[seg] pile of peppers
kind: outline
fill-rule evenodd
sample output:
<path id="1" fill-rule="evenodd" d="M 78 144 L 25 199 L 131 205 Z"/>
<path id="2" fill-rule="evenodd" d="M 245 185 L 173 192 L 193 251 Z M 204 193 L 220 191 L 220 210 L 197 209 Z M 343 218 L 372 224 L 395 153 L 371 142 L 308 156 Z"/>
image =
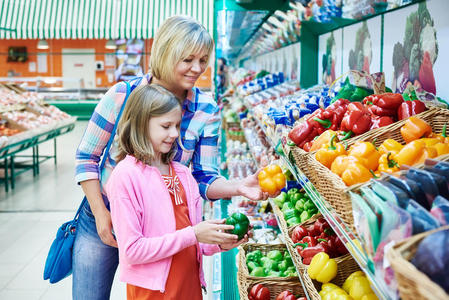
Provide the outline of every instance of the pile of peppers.
<path id="1" fill-rule="evenodd" d="M 294 265 L 290 255 L 288 251 L 281 252 L 280 250 L 271 250 L 264 256 L 260 250 L 255 250 L 246 254 L 246 263 L 251 276 L 262 277 L 293 277 L 297 276 L 296 269 Z"/>
<path id="2" fill-rule="evenodd" d="M 358 141 L 347 150 L 341 143 L 334 143 L 338 139 L 335 133 L 327 144 L 323 144 L 321 148 L 315 153 L 315 158 L 334 173 L 341 177 L 344 182 L 347 186 L 368 181 L 372 178 L 378 177 L 382 172 L 393 173 L 399 170 L 401 165 L 407 165 L 411 166 L 422 163 L 428 158 L 434 158 L 449 153 L 449 139 L 446 132 L 446 124 L 443 128 L 440 134 L 433 133 L 429 124 L 418 118 L 413 116 L 408 119 L 400 130 L 402 137 L 407 144 L 405 146 L 392 139 L 387 139 L 377 148 L 374 143 Z"/>
<path id="3" fill-rule="evenodd" d="M 287 192 L 283 192 L 275 198 L 273 198 L 274 203 L 280 208 L 283 214 L 284 218 L 287 223 L 288 227 L 300 224 L 311 218 L 313 216 L 318 213 L 318 209 L 310 198 L 306 193 L 300 191 L 296 188 L 290 188 Z"/>
<path id="4" fill-rule="evenodd" d="M 250 291 L 249 295 L 249 300 L 270 300 L 271 298 L 271 294 L 268 288 L 263 285 L 264 284 L 258 283 L 253 286 Z M 278 300 L 305 300 L 305 297 L 301 297 L 297 298 L 295 296 L 291 291 L 287 290 L 285 290 L 278 294 L 275 299 Z"/>
<path id="5" fill-rule="evenodd" d="M 291 238 L 298 253 L 302 258 L 303 264 L 309 265 L 313 257 L 320 252 L 325 252 L 332 258 L 344 255 L 348 253 L 347 249 L 339 238 L 333 231 L 330 226 L 324 218 L 319 218 L 312 225 L 307 228 L 303 226 L 299 226 L 295 227 L 291 234 Z"/>
<path id="6" fill-rule="evenodd" d="M 371 288 L 368 280 L 365 274 L 361 271 L 356 271 L 349 276 L 345 281 L 342 287 L 340 287 L 332 283 L 324 283 L 321 288 L 319 294 L 322 300 L 332 300 L 336 299 L 343 300 L 376 300 L 378 299 Z"/>
<path id="7" fill-rule="evenodd" d="M 299 124 L 292 129 L 289 134 L 290 140 L 305 151 L 315 151 L 328 142 L 331 136 L 335 133 L 338 137 L 337 141 L 342 141 L 351 137 L 362 134 L 370 130 L 389 125 L 396 121 L 401 120 L 420 113 L 426 110 L 424 103 L 419 100 L 404 101 L 402 94 L 392 93 L 385 93 L 366 96 L 362 102 L 352 102 L 346 99 L 341 98 L 334 102 L 324 110 L 321 108 L 315 111 L 306 121 Z"/>

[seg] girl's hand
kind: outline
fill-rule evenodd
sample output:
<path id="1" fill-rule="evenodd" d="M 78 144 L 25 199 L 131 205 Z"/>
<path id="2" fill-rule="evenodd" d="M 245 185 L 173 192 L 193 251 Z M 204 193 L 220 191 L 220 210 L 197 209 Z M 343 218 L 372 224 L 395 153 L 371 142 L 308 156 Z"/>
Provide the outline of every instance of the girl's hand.
<path id="1" fill-rule="evenodd" d="M 220 248 L 225 251 L 227 251 L 237 247 L 240 245 L 245 243 L 248 242 L 249 237 L 248 234 L 244 234 L 246 235 L 240 240 L 234 243 L 225 243 L 219 244 Z"/>
<path id="2" fill-rule="evenodd" d="M 211 244 L 232 244 L 237 242 L 239 236 L 223 232 L 227 230 L 231 230 L 235 227 L 233 225 L 229 225 L 223 224 L 225 220 L 223 219 L 221 220 L 209 220 L 199 223 L 193 227 L 195 234 L 197 238 L 198 242 L 202 243 Z"/>

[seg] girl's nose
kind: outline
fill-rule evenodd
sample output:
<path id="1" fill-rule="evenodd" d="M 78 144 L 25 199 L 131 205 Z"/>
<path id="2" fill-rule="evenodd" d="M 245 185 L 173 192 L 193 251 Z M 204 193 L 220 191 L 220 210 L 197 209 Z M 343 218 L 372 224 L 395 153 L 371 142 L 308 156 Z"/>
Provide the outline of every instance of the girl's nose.
<path id="1" fill-rule="evenodd" d="M 175 128 L 171 130 L 170 135 L 171 138 L 177 138 L 179 136 L 179 132 L 178 129 Z"/>

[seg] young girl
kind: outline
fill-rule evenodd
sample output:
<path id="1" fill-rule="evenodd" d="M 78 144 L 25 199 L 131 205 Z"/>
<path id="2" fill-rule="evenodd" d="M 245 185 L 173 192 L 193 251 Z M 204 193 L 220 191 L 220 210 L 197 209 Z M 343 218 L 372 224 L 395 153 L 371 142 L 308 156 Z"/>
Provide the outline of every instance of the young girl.
<path id="1" fill-rule="evenodd" d="M 237 236 L 223 232 L 234 227 L 223 224 L 223 220 L 200 222 L 202 218 L 202 199 L 199 193 L 198 185 L 188 168 L 172 160 L 176 147 L 181 119 L 181 107 L 175 96 L 162 87 L 152 84 L 137 88 L 130 96 L 118 126 L 119 145 L 118 164 L 114 169 L 106 185 L 106 191 L 110 202 L 112 221 L 119 249 L 119 259 L 121 266 L 121 280 L 127 283 L 127 299 L 202 299 L 201 287 L 205 285 L 202 269 L 202 254 L 210 255 L 223 250 L 228 250 L 244 242 L 247 238 L 237 241 Z M 229 244 L 220 243 L 227 238 L 234 239 L 235 243 Z"/>

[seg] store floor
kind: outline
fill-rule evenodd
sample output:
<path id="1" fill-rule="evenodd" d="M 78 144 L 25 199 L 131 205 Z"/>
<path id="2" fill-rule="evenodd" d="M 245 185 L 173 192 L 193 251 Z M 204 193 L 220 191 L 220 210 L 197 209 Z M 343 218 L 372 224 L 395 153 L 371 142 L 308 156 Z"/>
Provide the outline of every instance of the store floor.
<path id="1" fill-rule="evenodd" d="M 58 161 L 56 166 L 52 159 L 41 164 L 39 176 L 33 177 L 32 172 L 26 172 L 17 177 L 15 190 L 5 193 L 4 185 L 0 185 L 0 300 L 58 300 L 71 299 L 71 277 L 67 278 L 56 284 L 52 285 L 42 279 L 44 263 L 50 245 L 59 226 L 73 216 L 82 198 L 82 190 L 74 181 L 74 153 L 87 123 L 79 121 L 72 132 L 57 138 L 57 147 Z M 111 300 L 126 299 L 126 286 L 116 277 L 112 291 Z M 211 257 L 206 257 L 204 267 L 207 283 L 211 288 L 212 274 L 212 261 Z M 53 150 L 53 141 L 44 143 L 40 148 L 40 154 L 51 154 Z M 203 299 L 210 299 L 213 293 L 208 293 Z"/>

